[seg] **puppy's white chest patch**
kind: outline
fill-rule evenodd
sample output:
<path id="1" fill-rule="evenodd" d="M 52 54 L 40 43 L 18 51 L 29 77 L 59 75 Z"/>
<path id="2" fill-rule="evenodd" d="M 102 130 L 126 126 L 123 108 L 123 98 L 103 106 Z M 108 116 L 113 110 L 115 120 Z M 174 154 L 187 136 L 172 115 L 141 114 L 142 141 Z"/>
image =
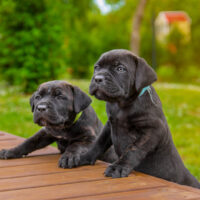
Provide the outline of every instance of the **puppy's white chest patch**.
<path id="1" fill-rule="evenodd" d="M 51 133 L 49 134 L 58 139 L 65 139 L 65 140 L 69 138 L 66 136 L 58 135 Z"/>
<path id="2" fill-rule="evenodd" d="M 62 136 L 53 136 L 59 139 L 64 139 L 64 137 Z"/>

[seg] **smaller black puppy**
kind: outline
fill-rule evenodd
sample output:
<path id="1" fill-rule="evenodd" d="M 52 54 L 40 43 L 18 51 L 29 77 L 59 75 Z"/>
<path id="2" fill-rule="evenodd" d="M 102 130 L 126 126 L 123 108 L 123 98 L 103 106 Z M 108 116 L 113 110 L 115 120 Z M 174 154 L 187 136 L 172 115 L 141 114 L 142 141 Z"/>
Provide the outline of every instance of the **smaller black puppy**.
<path id="1" fill-rule="evenodd" d="M 59 161 L 59 166 L 63 168 L 74 166 L 76 166 L 81 153 L 87 152 L 92 143 L 96 140 L 98 133 L 102 130 L 103 126 L 92 107 L 90 105 L 91 101 L 90 97 L 78 88 L 64 81 L 50 81 L 40 85 L 37 91 L 31 96 L 30 102 L 34 118 L 34 122 L 43 127 L 41 130 L 18 146 L 7 150 L 4 149 L 0 151 L 0 159 L 19 158 L 32 152 L 35 150 L 42 148 L 54 142 L 57 142 L 58 148 L 62 154 L 62 155 Z M 78 120 L 76 120 L 76 115 L 82 111 L 82 113 Z M 108 157 L 112 154 L 106 155 Z"/>
<path id="2" fill-rule="evenodd" d="M 105 175 L 114 178 L 128 176 L 132 170 L 138 171 L 178 183 L 195 187 L 200 188 L 200 184 L 190 173 L 185 167 L 174 145 L 168 125 L 163 112 L 161 103 L 155 89 L 150 85 L 157 79 L 156 74 L 153 70 L 143 59 L 138 57 L 126 50 L 113 50 L 103 54 L 95 65 L 94 75 L 91 82 L 90 89 L 90 94 L 99 99 L 107 102 L 106 107 L 108 117 L 108 121 L 96 143 L 89 151 L 80 157 L 79 165 L 90 164 L 94 164 L 98 156 L 102 154 L 113 144 L 119 159 L 106 169 Z"/>

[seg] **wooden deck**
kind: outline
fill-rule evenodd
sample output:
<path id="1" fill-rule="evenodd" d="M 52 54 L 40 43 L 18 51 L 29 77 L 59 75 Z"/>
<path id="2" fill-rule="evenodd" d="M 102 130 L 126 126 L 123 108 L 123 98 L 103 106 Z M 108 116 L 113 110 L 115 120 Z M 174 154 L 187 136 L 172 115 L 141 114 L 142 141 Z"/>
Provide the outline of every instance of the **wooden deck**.
<path id="1" fill-rule="evenodd" d="M 102 175 L 107 165 L 107 163 L 99 162 L 94 166 L 87 166 L 70 169 L 61 169 L 57 167 L 59 157 L 57 149 L 52 147 L 48 147 L 44 149 L 36 151 L 28 157 L 19 159 L 7 160 L 0 160 L 0 200 L 56 200 L 63 199 L 86 200 L 128 200 L 126 199 L 142 200 L 200 200 L 200 190 L 185 186 L 182 186 L 140 173 L 136 172 L 132 173 L 128 178 L 114 179 L 110 178 L 106 178 Z M 0 149 L 13 147 L 23 141 L 25 139 L 9 134 L 0 132 Z"/>

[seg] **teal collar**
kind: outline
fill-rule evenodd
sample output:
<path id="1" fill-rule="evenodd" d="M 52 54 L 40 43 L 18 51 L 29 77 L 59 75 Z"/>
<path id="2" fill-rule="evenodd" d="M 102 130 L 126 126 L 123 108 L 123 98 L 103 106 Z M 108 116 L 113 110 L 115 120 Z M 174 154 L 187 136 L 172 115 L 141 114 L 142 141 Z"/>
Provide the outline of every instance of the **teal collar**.
<path id="1" fill-rule="evenodd" d="M 155 104 L 153 97 L 152 91 L 150 86 L 147 86 L 143 88 L 139 95 L 140 98 L 146 91 L 147 91 L 153 104 Z"/>
<path id="2" fill-rule="evenodd" d="M 139 95 L 139 97 L 143 95 L 146 91 L 150 91 L 151 90 L 150 86 L 147 86 L 143 88 Z"/>

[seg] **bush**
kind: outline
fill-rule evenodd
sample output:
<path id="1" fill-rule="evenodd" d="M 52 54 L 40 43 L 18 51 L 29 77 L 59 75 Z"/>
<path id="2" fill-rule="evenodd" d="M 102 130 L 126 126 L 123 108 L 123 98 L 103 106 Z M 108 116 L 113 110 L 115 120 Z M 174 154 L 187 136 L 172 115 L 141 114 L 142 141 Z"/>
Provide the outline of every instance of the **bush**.
<path id="1" fill-rule="evenodd" d="M 39 83 L 56 78 L 61 69 L 61 65 L 59 61 L 61 56 L 61 46 L 62 42 L 61 31 L 61 26 L 57 19 L 57 14 L 52 1 L 39 0 L 41 1 L 33 0 L 0 0 L 0 58 L 1 56 L 0 65 L 0 71 L 5 79 L 12 85 L 21 85 L 24 92 L 33 92 Z"/>

